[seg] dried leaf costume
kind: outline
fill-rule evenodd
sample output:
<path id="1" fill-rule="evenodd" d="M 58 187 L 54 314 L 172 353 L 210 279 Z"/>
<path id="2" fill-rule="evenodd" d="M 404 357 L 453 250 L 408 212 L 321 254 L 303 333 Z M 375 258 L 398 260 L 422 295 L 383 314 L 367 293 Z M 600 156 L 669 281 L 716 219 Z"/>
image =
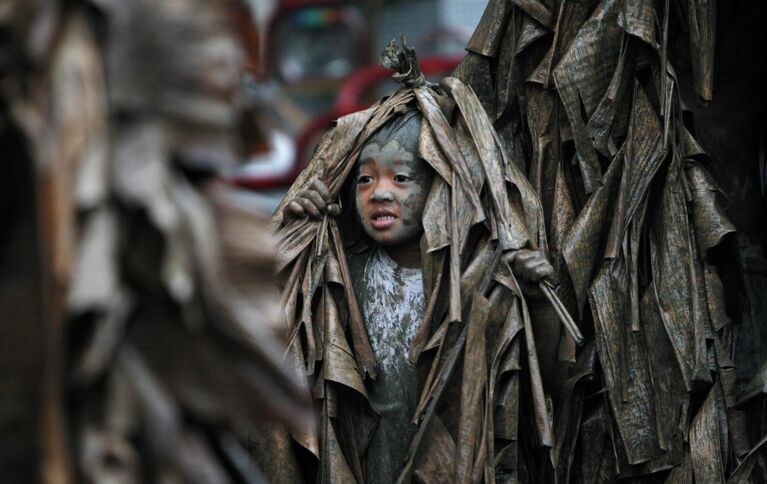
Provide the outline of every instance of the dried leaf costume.
<path id="1" fill-rule="evenodd" d="M 4 2 L 0 14 L 2 86 L 0 90 L 0 142 L 4 156 L 2 182 L 4 231 L 0 251 L 4 263 L 0 293 L 3 349 L 0 358 L 3 385 L 0 418 L 0 482 L 176 482 L 201 483 L 260 482 L 260 473 L 249 456 L 250 434 L 267 419 L 301 427 L 311 420 L 311 410 L 300 382 L 281 366 L 282 341 L 268 330 L 275 325 L 279 295 L 271 277 L 274 253 L 266 217 L 233 189 L 209 181 L 233 159 L 240 106 L 235 103 L 245 57 L 231 10 L 244 5 L 224 0 L 184 0 L 172 2 L 23 0 Z"/>
<path id="2" fill-rule="evenodd" d="M 468 46 L 469 53 L 455 74 L 476 90 L 512 160 L 518 160 L 541 198 L 551 252 L 561 283 L 558 292 L 584 328 L 593 328 L 593 343 L 578 354 L 578 361 L 591 361 L 587 367 L 574 366 L 561 409 L 556 414 L 555 466 L 558 482 L 608 482 L 641 475 L 649 482 L 723 482 L 729 474 L 745 480 L 751 468 L 737 467 L 750 449 L 745 413 L 736 407 L 734 359 L 735 336 L 729 315 L 739 313 L 730 296 L 738 291 L 738 281 L 730 275 L 738 262 L 727 246 L 734 229 L 722 210 L 722 194 L 705 166 L 710 162 L 685 119 L 676 67 L 690 61 L 696 94 L 707 101 L 712 98 L 716 1 L 603 1 L 491 0 Z M 676 52 L 689 52 L 689 60 L 671 58 L 671 40 L 687 44 Z M 563 359 L 575 360 L 575 353 L 564 345 Z"/>
<path id="3" fill-rule="evenodd" d="M 397 114 L 414 105 L 423 114 L 417 151 L 436 173 L 422 217 L 421 254 L 426 311 L 408 352 L 421 377 L 420 399 L 412 422 L 418 427 L 400 478 L 403 482 L 494 482 L 497 475 L 515 475 L 521 410 L 534 422 L 528 436 L 540 446 L 554 446 L 551 417 L 540 375 L 528 307 L 512 272 L 500 257 L 507 251 L 523 248 L 547 248 L 540 201 L 515 160 L 508 159 L 476 95 L 458 79 L 446 78 L 438 87 L 425 83 L 410 50 L 399 51 L 391 43 L 382 60 L 405 86 L 367 110 L 340 118 L 321 140 L 312 159 L 288 193 L 283 206 L 318 179 L 325 183 L 333 196 L 341 199 L 361 150 L 376 130 Z M 278 268 L 285 277 L 284 300 L 288 327 L 291 333 L 290 357 L 313 381 L 313 394 L 321 409 L 320 432 L 294 436 L 319 459 L 320 482 L 364 482 L 365 454 L 377 419 L 367 400 L 366 379 L 376 378 L 377 365 L 349 274 L 346 217 L 325 217 L 322 221 L 294 218 L 282 221 L 282 206 L 272 221 L 279 232 Z M 524 382 L 529 391 L 519 391 Z"/>

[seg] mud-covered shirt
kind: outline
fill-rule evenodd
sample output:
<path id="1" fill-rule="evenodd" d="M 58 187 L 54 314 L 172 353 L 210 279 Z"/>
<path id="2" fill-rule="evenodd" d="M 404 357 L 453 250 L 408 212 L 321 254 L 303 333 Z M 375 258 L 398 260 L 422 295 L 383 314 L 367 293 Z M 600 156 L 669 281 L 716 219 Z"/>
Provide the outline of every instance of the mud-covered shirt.
<path id="1" fill-rule="evenodd" d="M 366 463 L 366 481 L 371 484 L 385 484 L 394 483 L 403 467 L 410 443 L 417 429 L 411 422 L 417 403 L 417 380 L 414 366 L 408 360 L 408 349 L 422 319 L 425 304 L 421 268 L 403 268 L 394 262 L 382 248 L 378 247 L 360 254 L 351 254 L 349 262 L 353 286 L 362 310 L 368 336 L 379 366 L 378 378 L 368 383 L 367 387 L 371 403 L 380 415 L 380 420 L 367 452 Z"/>

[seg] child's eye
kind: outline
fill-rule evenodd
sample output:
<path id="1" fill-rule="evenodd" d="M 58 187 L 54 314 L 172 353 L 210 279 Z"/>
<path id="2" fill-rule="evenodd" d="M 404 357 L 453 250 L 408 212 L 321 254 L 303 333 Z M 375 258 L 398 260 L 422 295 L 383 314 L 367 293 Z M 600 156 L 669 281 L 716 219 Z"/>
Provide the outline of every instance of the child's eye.
<path id="1" fill-rule="evenodd" d="M 394 176 L 394 181 L 400 183 L 404 183 L 412 180 L 412 178 L 406 175 L 400 174 L 398 174 Z"/>
<path id="2" fill-rule="evenodd" d="M 357 180 L 358 184 L 366 184 L 372 182 L 372 177 L 368 175 L 360 175 Z"/>

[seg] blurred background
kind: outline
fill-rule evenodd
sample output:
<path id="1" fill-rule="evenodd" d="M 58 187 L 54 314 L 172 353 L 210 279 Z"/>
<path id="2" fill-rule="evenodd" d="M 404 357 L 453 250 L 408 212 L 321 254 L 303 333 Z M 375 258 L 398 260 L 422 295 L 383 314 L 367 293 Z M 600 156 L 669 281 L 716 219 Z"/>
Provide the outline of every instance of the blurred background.
<path id="1" fill-rule="evenodd" d="M 295 445 L 289 436 L 314 434 L 314 410 L 304 376 L 283 365 L 285 329 L 274 265 L 274 248 L 268 218 L 308 159 L 319 137 L 333 119 L 366 107 L 395 86 L 377 60 L 386 43 L 403 33 L 417 50 L 424 74 L 436 80 L 453 70 L 464 55 L 464 46 L 483 12 L 485 1 L 191 0 L 5 0 L 0 2 L 0 150 L 5 157 L 0 165 L 0 414 L 0 482 L 89 483 L 186 482 L 190 483 L 265 482 L 262 472 L 274 482 L 298 482 L 313 469 L 298 453 L 288 458 L 271 458 L 274 452 Z"/>
<path id="2" fill-rule="evenodd" d="M 245 129 L 256 130 L 258 134 L 247 138 L 260 140 L 249 147 L 246 161 L 228 173 L 229 181 L 250 190 L 266 212 L 274 210 L 289 186 L 310 158 L 317 141 L 330 122 L 339 117 L 365 108 L 395 87 L 389 73 L 378 65 L 378 56 L 390 40 L 405 34 L 410 45 L 414 46 L 425 74 L 435 81 L 453 71 L 465 53 L 464 48 L 486 5 L 487 0 L 371 0 L 250 0 L 257 34 L 258 61 L 247 78 L 245 91 L 256 114 L 245 123 Z"/>

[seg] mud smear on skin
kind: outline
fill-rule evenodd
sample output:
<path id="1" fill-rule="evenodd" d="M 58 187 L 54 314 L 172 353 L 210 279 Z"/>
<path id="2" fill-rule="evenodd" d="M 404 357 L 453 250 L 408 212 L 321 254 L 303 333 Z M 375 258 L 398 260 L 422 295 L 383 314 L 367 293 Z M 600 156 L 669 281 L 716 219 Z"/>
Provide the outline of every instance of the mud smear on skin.
<path id="1" fill-rule="evenodd" d="M 403 147 L 397 139 L 380 141 L 385 143 L 383 147 L 377 142 L 371 142 L 363 150 L 360 157 L 361 162 L 358 166 L 358 176 L 361 171 L 362 164 L 369 160 L 377 160 L 383 165 L 388 167 L 394 172 L 402 172 L 412 179 L 411 185 L 404 191 L 409 192 L 405 199 L 401 201 L 395 196 L 393 202 L 401 205 L 400 215 L 402 224 L 400 229 L 396 231 L 395 236 L 401 243 L 421 233 L 421 217 L 426 200 L 433 177 L 433 173 L 426 163 L 417 156 L 417 147 L 415 143 L 411 146 Z M 358 212 L 361 224 L 370 232 L 372 229 L 362 213 L 358 186 L 355 195 Z M 420 129 L 420 125 L 414 123 L 406 129 L 416 131 Z M 404 133 L 406 139 L 413 138 Z"/>
<path id="2" fill-rule="evenodd" d="M 433 178 L 433 173 L 424 161 L 418 158 L 406 164 L 410 170 L 411 176 L 417 188 L 416 190 L 415 186 L 412 192 L 402 203 L 403 208 L 402 213 L 403 217 L 402 222 L 404 226 L 411 226 L 415 225 L 422 226 L 421 218 L 426 201 Z"/>

